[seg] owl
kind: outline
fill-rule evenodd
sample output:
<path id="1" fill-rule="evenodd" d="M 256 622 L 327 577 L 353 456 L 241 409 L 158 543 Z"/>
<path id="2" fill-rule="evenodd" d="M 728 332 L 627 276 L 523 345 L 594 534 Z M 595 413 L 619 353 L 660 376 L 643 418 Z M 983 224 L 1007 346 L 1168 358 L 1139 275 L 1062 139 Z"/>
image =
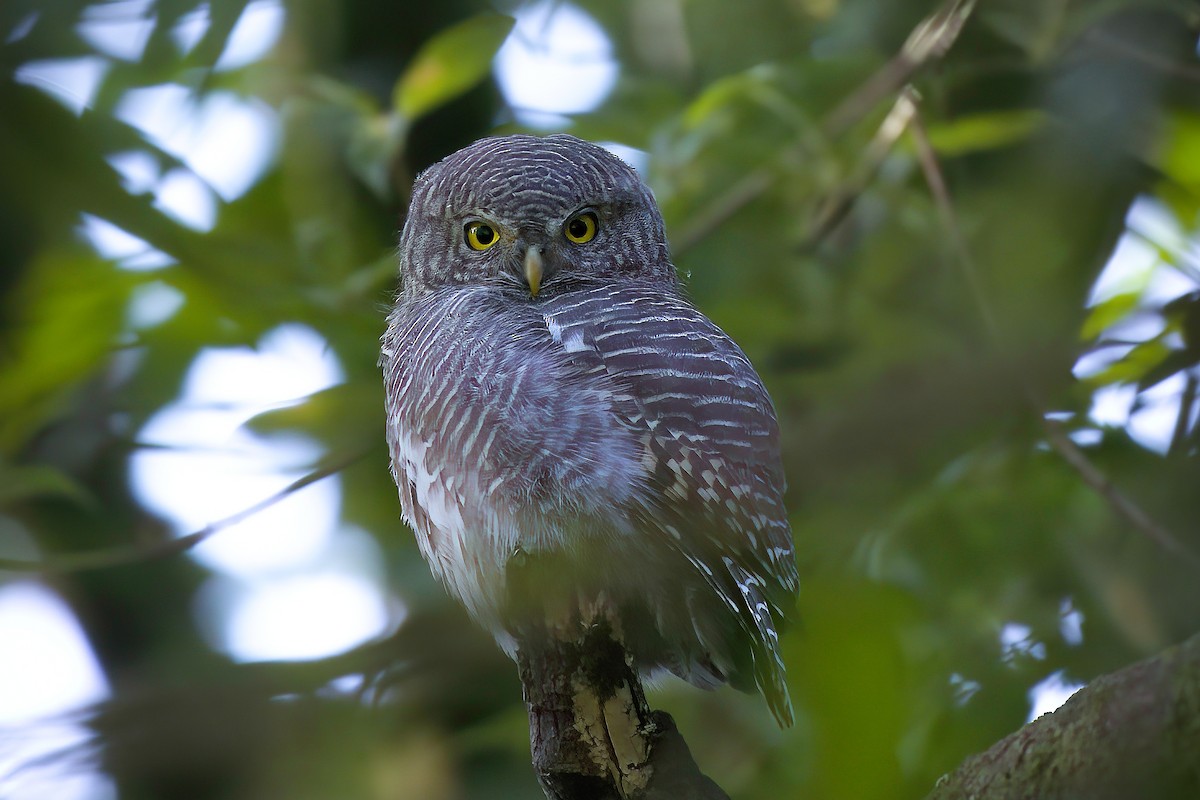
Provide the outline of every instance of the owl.
<path id="1" fill-rule="evenodd" d="M 781 726 L 793 721 L 778 634 L 799 588 L 792 538 L 782 496 L 785 488 L 776 415 L 764 385 L 741 349 L 689 301 L 679 286 L 656 201 L 633 169 L 603 148 L 568 135 L 516 136 L 482 139 L 427 169 L 416 179 L 399 246 L 401 286 L 382 339 L 388 442 L 403 515 L 433 573 L 510 655 L 516 655 L 521 615 L 546 613 L 566 602 L 603 603 L 640 671 L 668 670 L 697 686 L 760 690 Z M 516 558 L 541 557 L 556 565 L 533 587 L 533 602 L 515 603 L 510 568 Z"/>

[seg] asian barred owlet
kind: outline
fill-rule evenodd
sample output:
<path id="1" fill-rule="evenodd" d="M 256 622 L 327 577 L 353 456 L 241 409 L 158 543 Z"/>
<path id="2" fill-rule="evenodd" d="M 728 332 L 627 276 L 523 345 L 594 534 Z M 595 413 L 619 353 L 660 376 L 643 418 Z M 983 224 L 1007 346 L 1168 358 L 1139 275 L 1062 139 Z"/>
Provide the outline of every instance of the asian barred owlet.
<path id="1" fill-rule="evenodd" d="M 382 341 L 388 440 L 403 513 L 434 573 L 512 656 L 517 645 L 505 570 L 516 553 L 552 555 L 561 566 L 553 583 L 608 603 L 641 670 L 667 669 L 700 687 L 760 688 L 781 725 L 793 720 L 777 633 L 799 585 L 789 524 L 781 497 L 784 487 L 777 422 L 769 396 L 744 352 L 682 294 L 668 251 L 662 217 L 650 192 L 631 168 L 601 147 L 566 135 L 483 139 L 431 167 L 417 178 L 400 241 L 402 286 Z"/>

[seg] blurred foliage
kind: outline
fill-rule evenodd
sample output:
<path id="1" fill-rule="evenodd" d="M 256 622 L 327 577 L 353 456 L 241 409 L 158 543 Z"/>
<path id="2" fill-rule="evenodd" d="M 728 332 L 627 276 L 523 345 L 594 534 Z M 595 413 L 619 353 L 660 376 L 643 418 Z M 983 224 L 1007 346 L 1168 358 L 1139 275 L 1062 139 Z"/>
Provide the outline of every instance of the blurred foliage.
<path id="1" fill-rule="evenodd" d="M 800 627 L 785 638 L 799 724 L 780 733 L 759 699 L 665 684 L 651 700 L 674 714 L 702 766 L 734 797 L 918 798 L 959 761 L 1019 726 L 1030 712 L 1029 689 L 1055 672 L 1079 682 L 1134 661 L 1200 629 L 1200 570 L 1115 510 L 1114 492 L 1130 500 L 1192 553 L 1200 551 L 1197 379 L 1200 375 L 1200 13 L 1186 0 L 981 1 L 951 50 L 916 70 L 917 125 L 932 146 L 953 214 L 938 203 L 917 137 L 891 134 L 873 161 L 872 145 L 897 93 L 885 90 L 833 131 L 830 116 L 883 69 L 934 6 L 925 0 L 579 1 L 610 37 L 620 79 L 602 106 L 560 121 L 562 130 L 643 150 L 689 292 L 752 356 L 780 412 L 803 589 Z M 0 524 L 0 555 L 54 560 L 102 548 L 144 546 L 172 535 L 131 493 L 126 477 L 141 425 L 176 396 L 192 358 L 211 345 L 251 346 L 281 322 L 301 322 L 322 334 L 345 368 L 346 383 L 253 424 L 262 436 L 299 431 L 323 443 L 332 459 L 367 453 L 344 473 L 343 516 L 378 539 L 394 589 L 412 611 L 395 636 L 336 658 L 301 664 L 234 664 L 204 643 L 191 607 L 207 570 L 183 556 L 45 577 L 76 609 L 115 694 L 94 716 L 95 756 L 126 798 L 536 798 L 515 670 L 433 584 L 400 522 L 383 440 L 376 340 L 396 277 L 391 250 L 413 174 L 479 135 L 522 129 L 489 76 L 491 55 L 510 30 L 515 3 L 287 0 L 284 33 L 268 58 L 236 69 L 214 69 L 247 2 L 8 0 L 0 6 Z M 224 91 L 273 109 L 282 139 L 266 173 L 246 194 L 220 203 L 213 229 L 199 232 L 160 210 L 150 192 L 126 184 L 111 163 L 117 153 L 145 153 L 163 173 L 188 167 L 122 118 L 120 104 L 142 86 L 181 85 L 197 100 Z M 105 68 L 90 106 L 76 115 L 41 84 L 18 79 L 23 64 L 94 58 Z M 1123 391 L 1135 406 L 1163 403 L 1177 416 L 1169 445 L 1157 448 L 1091 416 L 1095 400 Z M 81 232 L 84 214 L 110 222 L 168 256 L 166 267 L 132 270 L 99 256 Z M 135 61 L 98 53 L 78 25 L 101 12 L 151 20 L 147 46 Z M 1106 295 L 1091 290 L 1115 249 L 1132 238 L 1155 257 Z M 134 326 L 127 310 L 145 286 L 170 287 L 183 302 L 166 320 Z M 172 32 L 198 8 L 210 24 L 191 49 L 179 48 Z M 349 698 L 323 689 L 343 674 L 367 674 L 369 691 Z M 1107 479 L 1099 489 L 1083 479 L 1067 448 Z M 1155 210 L 1153 230 L 1137 226 L 1133 203 Z M 1163 296 L 1155 275 L 1193 287 Z M 1001 640 L 1008 623 L 1028 632 L 1024 643 Z M 835 200 L 843 209 L 829 227 L 818 224 Z M 1068 617 L 1082 620 L 1082 639 L 1067 634 Z"/>

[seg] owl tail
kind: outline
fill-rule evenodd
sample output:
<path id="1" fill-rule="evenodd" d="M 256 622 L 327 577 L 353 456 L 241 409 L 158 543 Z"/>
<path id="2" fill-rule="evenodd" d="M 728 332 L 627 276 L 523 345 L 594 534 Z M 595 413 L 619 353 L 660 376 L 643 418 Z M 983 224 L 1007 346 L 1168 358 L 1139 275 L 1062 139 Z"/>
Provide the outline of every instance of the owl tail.
<path id="1" fill-rule="evenodd" d="M 794 725 L 794 713 L 786 678 L 785 667 L 781 653 L 779 635 L 775 625 L 775 619 L 782 619 L 782 611 L 766 598 L 762 579 L 750 572 L 727 556 L 723 560 L 740 593 L 740 601 L 737 605 L 739 620 L 748 636 L 752 656 L 754 680 L 766 700 L 773 715 L 782 728 Z"/>

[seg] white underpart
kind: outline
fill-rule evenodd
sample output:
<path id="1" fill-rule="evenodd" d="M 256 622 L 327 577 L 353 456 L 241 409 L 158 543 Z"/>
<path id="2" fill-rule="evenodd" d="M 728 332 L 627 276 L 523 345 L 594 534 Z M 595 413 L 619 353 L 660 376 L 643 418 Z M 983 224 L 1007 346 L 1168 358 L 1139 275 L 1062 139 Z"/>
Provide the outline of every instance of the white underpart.
<path id="1" fill-rule="evenodd" d="M 464 526 L 461 504 L 456 496 L 452 496 L 441 479 L 441 466 L 430 470 L 425 457 L 432 444 L 403 433 L 398 439 L 399 467 L 415 488 L 416 501 L 428 519 L 428 525 L 419 525 L 410 509 L 403 508 L 407 522 L 418 531 L 418 543 L 426 560 L 437 567 L 441 575 L 458 572 L 454 565 L 445 563 L 448 559 L 453 561 L 456 554 L 462 554 L 462 545 L 451 540 L 461 539 Z"/>
<path id="2" fill-rule="evenodd" d="M 402 430 L 397 437 L 397 470 L 401 480 L 408 479 L 413 485 L 418 509 L 410 507 L 405 493 L 401 491 L 401 503 L 404 519 L 414 531 L 422 554 L 435 574 L 481 624 L 497 633 L 499 626 L 492 611 L 500 606 L 506 560 L 516 548 L 520 535 L 515 525 L 502 522 L 491 507 L 476 509 L 467 507 L 463 485 L 474 481 L 474 475 L 458 481 L 443 478 L 443 465 L 430 465 L 427 456 L 432 444 Z"/>

